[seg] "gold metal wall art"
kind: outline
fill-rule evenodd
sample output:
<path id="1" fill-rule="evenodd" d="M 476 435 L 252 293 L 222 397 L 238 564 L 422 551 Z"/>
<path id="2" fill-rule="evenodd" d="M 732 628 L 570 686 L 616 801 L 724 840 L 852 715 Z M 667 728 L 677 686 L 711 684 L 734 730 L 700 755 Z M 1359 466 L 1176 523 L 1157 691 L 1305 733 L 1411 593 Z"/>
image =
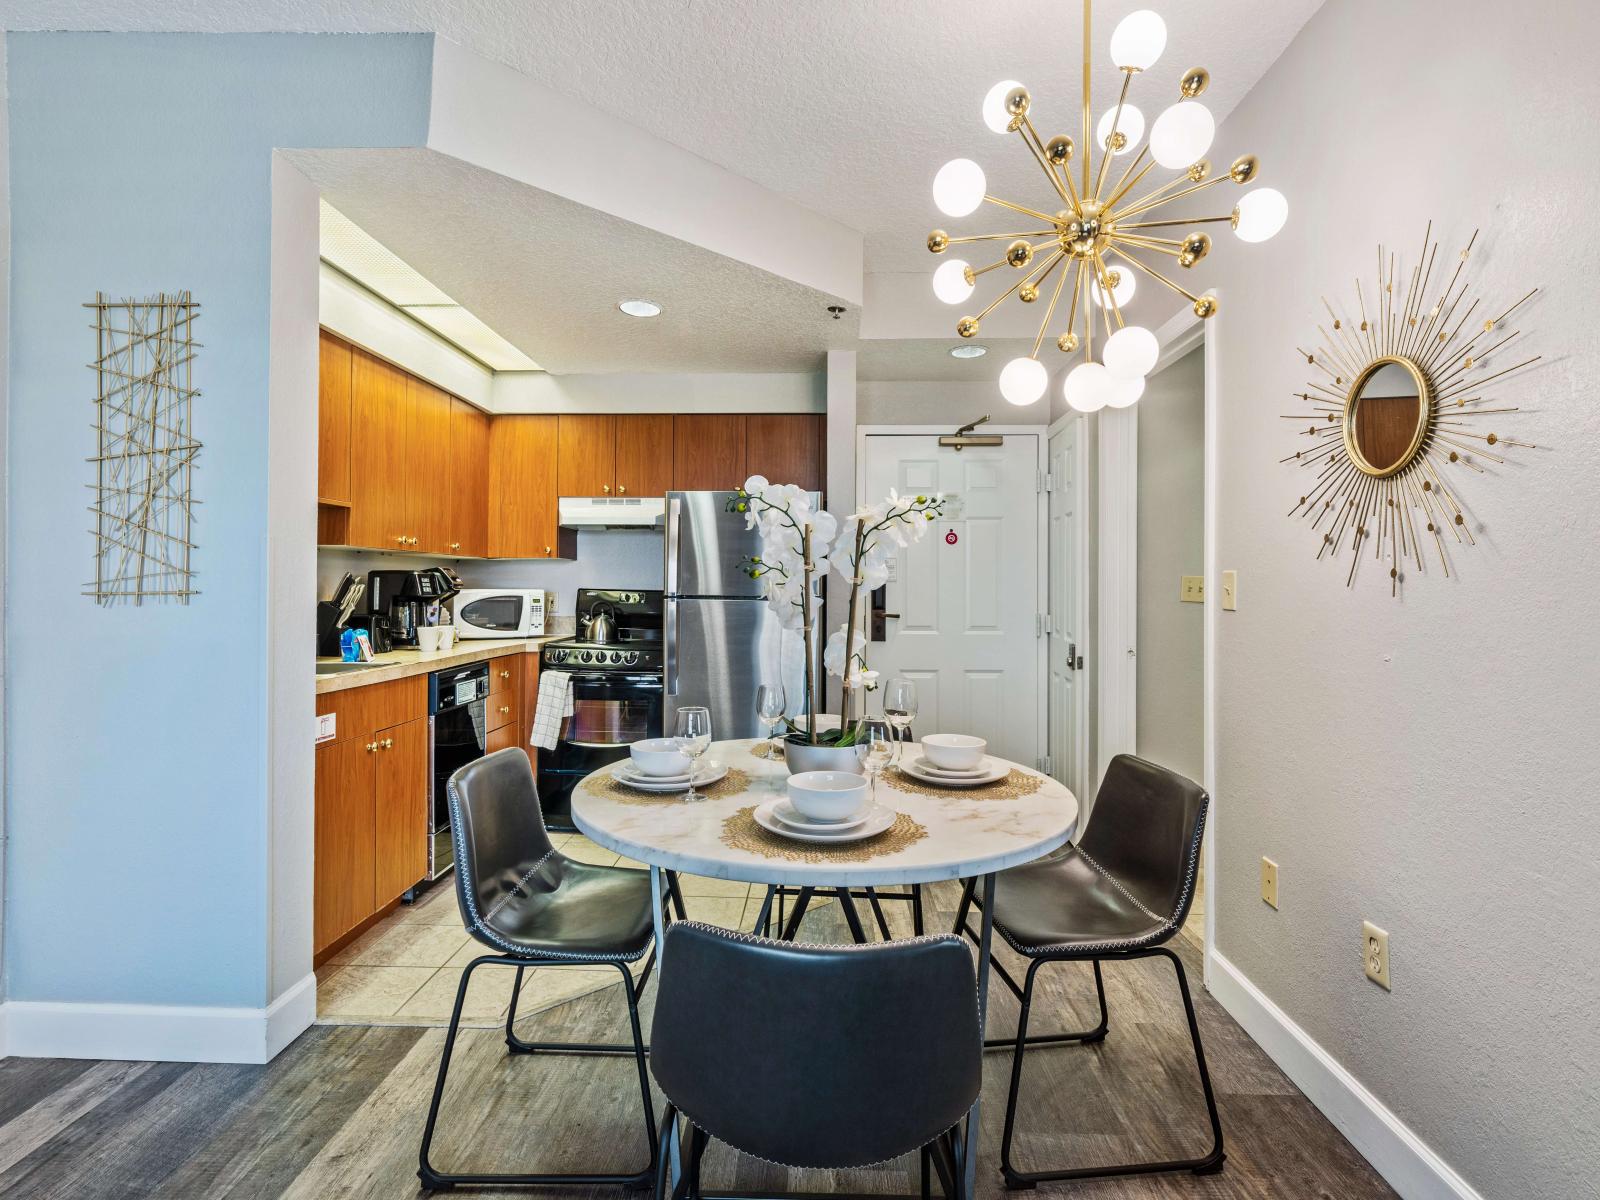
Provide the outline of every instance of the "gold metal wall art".
<path id="1" fill-rule="evenodd" d="M 1457 489 L 1460 481 L 1506 461 L 1497 451 L 1505 447 L 1536 448 L 1500 432 L 1501 418 L 1519 409 L 1504 403 L 1504 388 L 1542 356 L 1520 358 L 1519 330 L 1504 328 L 1508 319 L 1539 291 L 1535 287 L 1495 316 L 1474 289 L 1468 268 L 1475 231 L 1446 279 L 1429 223 L 1420 255 L 1407 272 L 1394 252 L 1379 245 L 1375 287 L 1356 280 L 1353 311 L 1321 299 L 1330 324 L 1319 326 L 1314 350 L 1297 349 L 1316 374 L 1296 397 L 1303 409 L 1282 419 L 1308 423 L 1298 433 L 1312 444 L 1280 460 L 1310 474 L 1289 516 L 1304 519 L 1320 534 L 1317 559 L 1351 555 L 1345 583 L 1352 587 L 1360 562 L 1369 555 L 1386 568 L 1392 594 L 1397 596 L 1409 565 L 1420 573 L 1433 554 L 1446 578 L 1450 573 L 1449 545 L 1475 545 L 1472 525 Z"/>
<path id="2" fill-rule="evenodd" d="M 1273 237 L 1287 220 L 1287 200 L 1273 188 L 1252 187 L 1219 215 L 1186 215 L 1167 208 L 1220 184 L 1243 188 L 1257 182 L 1261 167 L 1254 155 L 1242 155 L 1218 173 L 1206 159 L 1217 126 L 1200 98 L 1210 83 L 1209 71 L 1193 66 L 1180 75 L 1171 104 L 1150 122 L 1128 98 L 1135 76 L 1148 72 L 1166 47 L 1166 26 L 1152 10 L 1133 11 L 1116 26 L 1109 41 L 1110 58 L 1123 75 L 1118 101 L 1095 121 L 1091 100 L 1091 0 L 1083 0 L 1081 121 L 1076 141 L 1064 131 L 1046 141 L 1034 124 L 1037 114 L 1030 91 L 1014 79 L 995 83 L 982 103 L 981 118 L 994 134 L 1016 134 L 1049 183 L 1045 198 L 1026 206 L 988 193 L 985 173 L 976 161 L 962 157 L 943 165 L 932 182 L 935 205 L 949 217 L 966 217 L 988 204 L 1004 211 L 1005 232 L 979 232 L 957 237 L 939 228 L 926 235 L 929 252 L 946 257 L 931 278 L 936 297 L 952 306 L 965 303 L 983 276 L 996 271 L 1014 281 L 985 307 L 958 318 L 954 329 L 964 339 L 976 337 L 988 315 L 1013 294 L 1023 304 L 1045 303 L 1031 353 L 1005 364 L 998 381 L 1005 400 L 1021 406 L 1036 402 L 1048 387 L 1049 369 L 1038 357 L 1054 318 L 1064 310 L 1065 326 L 1052 341 L 1064 364 L 1081 351 L 1082 358 L 1063 379 L 1063 398 L 1081 412 L 1136 403 L 1161 349 L 1153 332 L 1123 318 L 1141 276 L 1179 294 L 1202 319 L 1216 314 L 1218 301 L 1196 285 L 1184 286 L 1155 265 L 1169 257 L 1181 276 L 1206 258 L 1214 244 L 1202 225 L 1225 225 L 1242 241 L 1253 244 Z M 1005 247 L 999 260 L 975 267 L 960 256 L 965 243 L 977 248 L 988 241 Z M 1147 176 L 1158 167 L 1176 175 L 1139 192 Z"/>

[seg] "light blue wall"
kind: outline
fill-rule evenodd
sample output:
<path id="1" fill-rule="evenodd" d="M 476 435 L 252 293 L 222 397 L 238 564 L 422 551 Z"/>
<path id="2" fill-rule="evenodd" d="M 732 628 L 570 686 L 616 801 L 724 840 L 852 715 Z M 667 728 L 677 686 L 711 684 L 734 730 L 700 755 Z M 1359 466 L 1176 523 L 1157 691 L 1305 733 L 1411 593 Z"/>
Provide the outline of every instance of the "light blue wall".
<path id="1" fill-rule="evenodd" d="M 8 999 L 259 1006 L 265 1001 L 268 923 L 264 591 L 271 149 L 421 145 L 427 129 L 431 44 L 426 36 L 12 34 L 8 39 L 12 239 L 6 720 L 10 835 L 6 880 Z M 92 572 L 89 502 L 93 336 L 85 303 L 98 291 L 136 296 L 188 288 L 201 303 L 195 432 L 204 445 L 196 473 L 199 597 L 188 606 L 100 609 L 80 592 Z"/>

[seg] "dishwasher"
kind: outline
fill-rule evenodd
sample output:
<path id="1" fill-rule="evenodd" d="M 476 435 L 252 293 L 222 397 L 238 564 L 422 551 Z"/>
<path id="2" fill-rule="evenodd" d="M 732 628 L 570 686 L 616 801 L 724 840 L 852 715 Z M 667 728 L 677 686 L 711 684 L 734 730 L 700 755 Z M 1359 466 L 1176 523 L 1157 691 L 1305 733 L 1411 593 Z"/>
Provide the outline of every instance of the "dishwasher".
<path id="1" fill-rule="evenodd" d="M 457 769 L 484 755 L 486 747 L 487 700 L 490 689 L 488 662 L 481 662 L 431 673 L 429 677 L 429 802 L 428 881 L 436 880 L 455 864 L 448 803 L 448 780 Z"/>

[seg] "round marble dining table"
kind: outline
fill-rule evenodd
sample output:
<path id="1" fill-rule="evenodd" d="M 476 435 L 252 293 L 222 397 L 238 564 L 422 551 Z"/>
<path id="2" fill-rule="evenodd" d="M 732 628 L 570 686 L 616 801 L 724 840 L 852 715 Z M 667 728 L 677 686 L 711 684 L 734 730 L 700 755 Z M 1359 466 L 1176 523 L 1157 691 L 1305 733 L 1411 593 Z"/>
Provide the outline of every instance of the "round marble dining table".
<path id="1" fill-rule="evenodd" d="M 578 829 L 597 844 L 648 865 L 652 873 L 656 959 L 661 966 L 665 924 L 663 872 L 674 871 L 750 883 L 824 890 L 857 888 L 920 884 L 955 879 L 972 879 L 982 924 L 978 940 L 979 1022 L 985 1024 L 995 873 L 1052 852 L 1074 837 L 1080 809 L 1072 792 L 1054 779 L 1013 762 L 1007 779 L 992 789 L 937 789 L 886 772 L 875 783 L 876 800 L 898 813 L 895 826 L 875 839 L 833 847 L 761 837 L 743 811 L 785 794 L 789 772 L 782 757 L 759 757 L 754 739 L 713 742 L 706 756 L 730 767 L 730 776 L 704 799 L 688 803 L 680 794 L 659 795 L 632 790 L 612 779 L 610 765 L 581 780 L 571 793 L 571 814 Z M 902 762 L 920 755 L 920 744 L 913 742 L 901 746 Z M 967 1195 L 971 1193 L 977 1154 L 967 1154 Z M 978 1129 L 976 1104 L 968 1120 L 968 1132 Z"/>

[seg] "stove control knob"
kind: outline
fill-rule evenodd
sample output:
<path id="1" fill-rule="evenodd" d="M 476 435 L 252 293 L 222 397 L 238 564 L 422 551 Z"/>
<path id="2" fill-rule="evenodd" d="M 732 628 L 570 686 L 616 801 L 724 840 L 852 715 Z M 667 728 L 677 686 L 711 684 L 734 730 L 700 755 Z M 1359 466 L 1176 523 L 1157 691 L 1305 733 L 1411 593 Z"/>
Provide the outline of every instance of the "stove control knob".
<path id="1" fill-rule="evenodd" d="M 611 664 L 615 665 L 620 664 L 623 660 L 623 653 L 619 651 L 611 651 L 608 656 Z"/>
<path id="2" fill-rule="evenodd" d="M 587 650 L 585 650 L 580 653 L 579 658 L 580 662 L 587 664 L 593 662 L 593 653 Z"/>
<path id="3" fill-rule="evenodd" d="M 639 651 L 626 652 L 624 660 L 626 665 L 631 666 L 636 665 L 639 660 Z"/>

